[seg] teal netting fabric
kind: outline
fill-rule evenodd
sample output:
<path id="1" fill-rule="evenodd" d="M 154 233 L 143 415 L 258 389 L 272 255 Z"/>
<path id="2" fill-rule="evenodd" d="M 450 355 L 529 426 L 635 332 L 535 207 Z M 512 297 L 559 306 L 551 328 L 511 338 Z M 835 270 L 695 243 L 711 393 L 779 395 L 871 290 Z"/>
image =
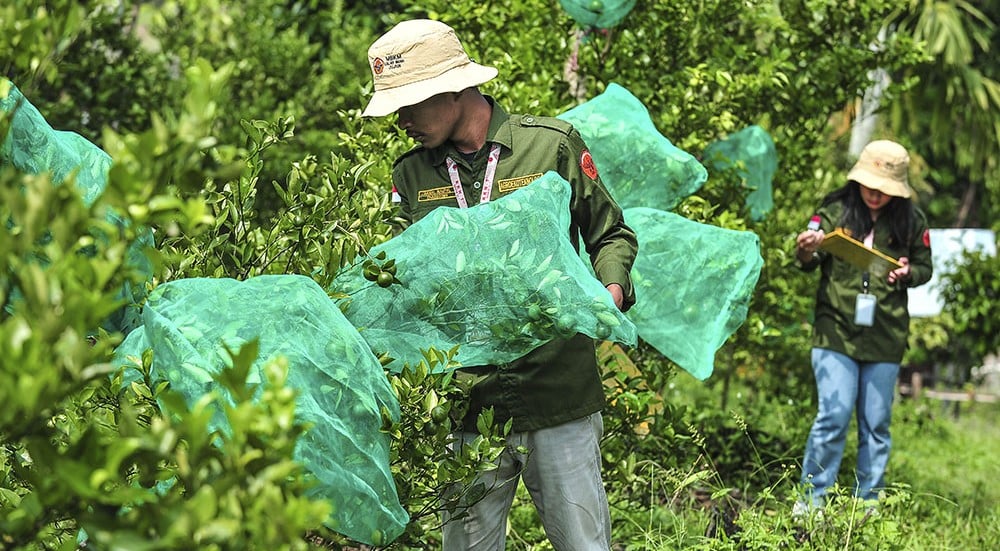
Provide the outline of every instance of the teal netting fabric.
<path id="1" fill-rule="evenodd" d="M 603 93 L 557 116 L 573 124 L 587 143 L 606 186 L 622 208 L 649 207 L 670 211 L 683 199 L 700 189 L 707 179 L 707 170 L 695 157 L 675 146 L 656 129 L 645 106 L 626 89 L 612 82 Z"/>
<path id="2" fill-rule="evenodd" d="M 707 179 L 708 171 L 697 158 L 675 146 L 656 129 L 644 105 L 626 89 L 612 82 L 604 93 L 558 116 L 574 124 L 586 141 L 608 189 L 625 212 L 626 221 L 636 233 L 640 245 L 632 272 L 637 301 L 626 317 L 633 322 L 640 338 L 701 381 L 713 373 L 715 353 L 745 320 L 747 309 L 763 263 L 759 250 L 759 237 L 751 232 L 740 232 L 694 222 L 669 212 L 685 198 L 699 190 Z M 767 156 L 757 156 L 762 141 L 756 131 L 747 131 L 723 147 L 716 146 L 716 160 L 725 152 L 747 163 L 754 177 L 765 176 L 768 187 L 772 173 L 765 173 Z M 764 182 L 753 181 L 762 189 Z"/>
<path id="3" fill-rule="evenodd" d="M 772 182 L 777 169 L 778 160 L 775 144 L 766 130 L 756 125 L 752 125 L 710 145 L 704 151 L 704 163 L 714 170 L 735 169 L 748 191 L 745 202 L 749 210 L 751 219 L 755 221 L 761 221 L 773 208 L 773 199 Z"/>
<path id="4" fill-rule="evenodd" d="M 372 249 L 373 256 L 385 251 L 387 259 L 395 259 L 399 284 L 383 288 L 364 278 L 361 264 L 339 272 L 330 285 L 331 292 L 346 295 L 341 300 L 346 317 L 354 324 L 376 354 L 386 353 L 395 360 L 387 367 L 397 370 L 420 362 L 426 349 L 448 350 L 461 344 L 455 360 L 464 366 L 494 365 L 515 360 L 553 338 L 580 333 L 633 346 L 638 341 L 634 325 L 614 306 L 611 296 L 583 262 L 569 240 L 569 183 L 552 171 L 525 187 L 498 199 L 466 209 L 440 207 L 392 239 Z"/>
<path id="5" fill-rule="evenodd" d="M 112 163 L 110 156 L 85 138 L 74 132 L 54 130 L 35 107 L 22 95 L 19 89 L 8 81 L 10 88 L 7 97 L 0 99 L 0 111 L 12 116 L 8 137 L 0 147 L 0 159 L 27 174 L 50 173 L 53 181 L 59 184 L 75 172 L 75 183 L 85 203 L 90 206 L 99 197 L 106 187 L 108 171 Z"/>
<path id="6" fill-rule="evenodd" d="M 54 130 L 40 113 L 9 80 L 1 80 L 0 85 L 0 97 L 5 87 L 7 96 L 0 98 L 0 113 L 10 118 L 9 132 L 0 147 L 0 165 L 7 164 L 26 174 L 50 173 L 53 183 L 61 184 L 71 177 L 86 206 L 93 205 L 106 188 L 108 172 L 113 162 L 107 153 L 77 133 Z M 141 322 L 139 306 L 145 297 L 145 284 L 125 283 L 118 297 L 126 304 L 105 323 L 105 330 L 129 332 Z M 127 252 L 126 264 L 148 281 L 152 276 L 152 265 L 143 251 L 154 244 L 152 232 L 147 230 L 140 233 L 136 241 L 131 244 Z M 109 210 L 106 218 L 120 227 L 126 224 L 124 219 Z"/>
<path id="7" fill-rule="evenodd" d="M 758 236 L 752 232 L 731 230 L 692 221 L 673 213 L 638 207 L 624 210 L 626 222 L 636 231 L 640 248 L 631 274 L 636 290 L 636 303 L 627 315 L 635 324 L 642 339 L 698 379 L 707 379 L 713 371 L 715 353 L 743 322 L 763 263 Z"/>
<path id="8" fill-rule="evenodd" d="M 561 6 L 577 23 L 582 28 L 588 28 L 607 29 L 619 23 L 634 7 L 636 0 L 560 0 Z"/>
<path id="9" fill-rule="evenodd" d="M 309 277 L 290 275 L 272 275 L 245 280 L 198 278 L 177 280 L 156 287 L 143 310 L 143 326 L 130 334 L 116 352 L 116 365 L 129 365 L 129 357 L 138 358 L 147 347 L 153 350 L 152 378 L 167 381 L 191 403 L 218 386 L 211 377 L 230 362 L 223 344 L 235 350 L 252 339 L 259 339 L 259 357 L 250 376 L 251 383 L 265 380 L 261 370 L 265 362 L 280 355 L 286 358 L 290 367 L 286 384 L 298 392 L 296 416 L 314 425 L 296 444 L 295 456 L 318 481 L 312 495 L 328 499 L 336 508 L 327 523 L 329 528 L 366 544 L 385 544 L 399 536 L 409 519 L 399 502 L 389 466 L 389 437 L 380 431 L 382 407 L 398 421 L 400 413 L 398 402 L 376 357 L 323 289 Z M 214 420 L 216 430 L 229 430 L 221 411 Z"/>

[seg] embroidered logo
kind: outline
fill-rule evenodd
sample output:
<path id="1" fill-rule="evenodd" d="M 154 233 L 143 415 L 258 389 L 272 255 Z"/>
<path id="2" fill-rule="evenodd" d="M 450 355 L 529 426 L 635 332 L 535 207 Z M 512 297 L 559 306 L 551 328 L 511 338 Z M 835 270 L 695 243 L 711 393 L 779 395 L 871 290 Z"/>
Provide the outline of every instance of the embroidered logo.
<path id="1" fill-rule="evenodd" d="M 500 180 L 497 183 L 499 192 L 504 193 L 512 191 L 526 186 L 541 177 L 542 173 L 537 173 L 519 177 Z"/>
<path id="2" fill-rule="evenodd" d="M 442 187 L 424 190 L 419 190 L 417 198 L 418 202 L 424 202 L 437 201 L 447 199 L 453 199 L 455 196 L 453 188 L 450 185 L 445 187 Z"/>
<path id="3" fill-rule="evenodd" d="M 580 162 L 580 166 L 585 175 L 587 175 L 590 179 L 594 180 L 598 178 L 598 173 L 597 168 L 589 151 L 589 150 L 584 149 L 581 155 Z"/>
<path id="4" fill-rule="evenodd" d="M 384 70 L 385 66 L 384 62 L 381 57 L 376 57 L 372 63 L 372 70 L 375 75 L 380 75 Z"/>

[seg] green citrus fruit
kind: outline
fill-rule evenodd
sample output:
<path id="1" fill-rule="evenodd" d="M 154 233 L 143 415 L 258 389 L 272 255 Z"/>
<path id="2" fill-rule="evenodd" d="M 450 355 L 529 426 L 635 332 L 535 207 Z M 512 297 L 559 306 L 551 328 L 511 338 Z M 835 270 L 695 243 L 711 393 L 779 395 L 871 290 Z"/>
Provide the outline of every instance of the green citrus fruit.
<path id="1" fill-rule="evenodd" d="M 533 304 L 529 306 L 527 313 L 529 319 L 533 321 L 537 321 L 541 319 L 542 315 L 542 310 L 538 304 Z"/>
<path id="2" fill-rule="evenodd" d="M 448 411 L 446 407 L 439 405 L 434 407 L 431 411 L 431 419 L 436 423 L 442 423 L 447 419 L 448 415 Z"/>
<path id="3" fill-rule="evenodd" d="M 393 275 L 388 272 L 384 271 L 379 273 L 377 277 L 377 284 L 381 287 L 385 288 L 390 286 L 394 280 Z"/>
<path id="4" fill-rule="evenodd" d="M 570 314 L 564 314 L 558 318 L 556 322 L 556 330 L 562 335 L 567 337 L 572 336 L 575 332 L 575 318 Z"/>

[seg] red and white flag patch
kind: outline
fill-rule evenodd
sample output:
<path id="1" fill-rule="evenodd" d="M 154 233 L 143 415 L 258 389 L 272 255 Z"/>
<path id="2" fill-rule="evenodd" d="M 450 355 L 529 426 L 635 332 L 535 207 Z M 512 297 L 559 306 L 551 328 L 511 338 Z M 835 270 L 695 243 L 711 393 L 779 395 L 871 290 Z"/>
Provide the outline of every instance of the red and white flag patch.
<path id="1" fill-rule="evenodd" d="M 593 180 L 598 179 L 598 173 L 597 168 L 589 151 L 589 150 L 584 149 L 581 155 L 580 162 L 580 166 L 583 173 Z"/>

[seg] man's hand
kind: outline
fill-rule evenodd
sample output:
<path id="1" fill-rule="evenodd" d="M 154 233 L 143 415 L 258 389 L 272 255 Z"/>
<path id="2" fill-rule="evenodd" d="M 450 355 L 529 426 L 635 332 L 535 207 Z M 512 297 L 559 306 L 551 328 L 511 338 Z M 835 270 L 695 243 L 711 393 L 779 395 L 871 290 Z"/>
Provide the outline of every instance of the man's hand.
<path id="1" fill-rule="evenodd" d="M 624 302 L 624 291 L 621 285 L 616 283 L 612 283 L 606 286 L 607 290 L 610 292 L 614 302 L 616 306 L 621 310 Z"/>

